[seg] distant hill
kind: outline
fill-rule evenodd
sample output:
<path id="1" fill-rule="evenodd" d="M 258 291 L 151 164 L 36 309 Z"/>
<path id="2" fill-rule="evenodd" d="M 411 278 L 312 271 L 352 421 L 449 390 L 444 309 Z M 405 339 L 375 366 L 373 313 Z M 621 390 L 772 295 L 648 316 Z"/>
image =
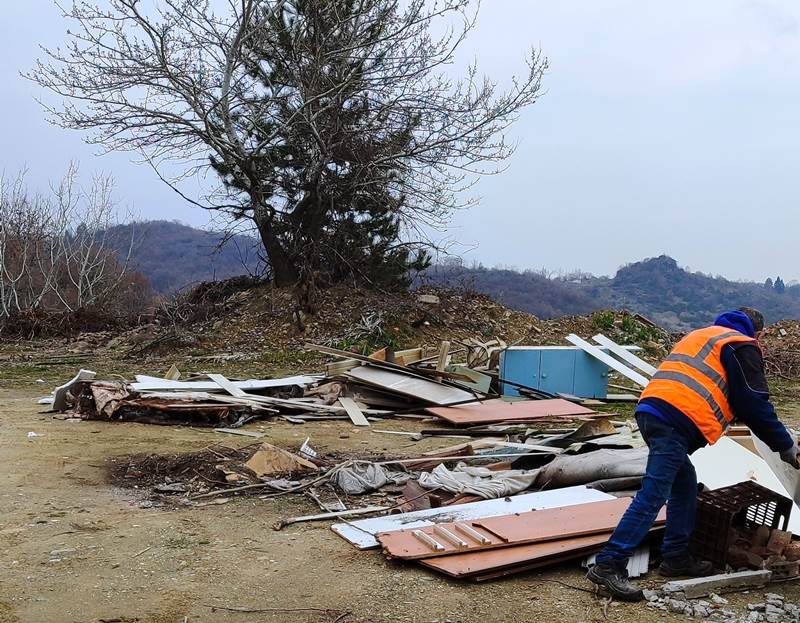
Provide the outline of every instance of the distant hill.
<path id="1" fill-rule="evenodd" d="M 428 272 L 425 278 L 434 283 L 471 288 L 493 297 L 507 306 L 547 318 L 568 314 L 583 314 L 602 309 L 626 309 L 643 314 L 662 326 L 671 330 L 684 331 L 710 323 L 719 311 L 736 308 L 746 305 L 760 308 L 770 323 L 785 318 L 800 319 L 800 285 L 785 286 L 784 292 L 758 283 L 732 281 L 682 269 L 670 256 L 660 256 L 627 265 L 619 269 L 613 278 L 599 278 L 584 274 L 571 277 L 550 278 L 539 273 L 477 267 L 438 266 Z"/>
<path id="2" fill-rule="evenodd" d="M 668 255 L 633 263 L 620 268 L 613 278 L 597 277 L 588 274 L 554 277 L 535 271 L 519 271 L 479 266 L 467 267 L 451 264 L 432 267 L 418 280 L 422 283 L 460 287 L 489 295 L 506 306 L 544 318 L 584 314 L 603 309 L 625 309 L 642 314 L 664 327 L 676 331 L 684 331 L 711 322 L 719 311 L 747 305 L 762 309 L 769 323 L 784 319 L 800 319 L 800 285 L 781 282 L 780 286 L 734 281 L 683 269 Z M 258 274 L 263 267 L 259 254 L 259 242 L 250 236 L 235 235 L 223 244 L 224 234 L 167 221 L 150 221 L 117 226 L 108 231 L 109 237 L 121 256 L 125 256 L 132 234 L 136 240 L 130 266 L 145 276 L 157 293 L 165 294 L 201 281 L 220 280 L 244 274 Z"/>
<path id="3" fill-rule="evenodd" d="M 134 243 L 129 267 L 144 275 L 157 293 L 165 294 L 197 282 L 225 279 L 244 274 L 256 274 L 262 266 L 258 253 L 259 243 L 253 238 L 243 235 L 234 236 L 222 244 L 224 237 L 222 233 L 197 229 L 180 223 L 167 221 L 149 221 L 115 226 L 107 231 L 108 239 L 121 258 L 126 256 L 133 236 Z"/>

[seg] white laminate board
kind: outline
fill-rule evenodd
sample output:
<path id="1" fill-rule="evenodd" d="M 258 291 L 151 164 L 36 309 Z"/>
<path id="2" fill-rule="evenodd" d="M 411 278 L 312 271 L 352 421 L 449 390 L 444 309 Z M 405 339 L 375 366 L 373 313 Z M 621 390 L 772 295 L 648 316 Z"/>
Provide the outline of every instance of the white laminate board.
<path id="1" fill-rule="evenodd" d="M 175 381 L 142 375 L 136 375 L 136 382 L 129 385 L 135 391 L 218 391 L 224 391 L 219 384 L 213 381 Z M 278 387 L 283 387 L 296 385 L 301 386 L 307 385 L 317 382 L 320 378 L 309 376 L 300 375 L 285 378 L 260 380 L 254 379 L 243 381 L 230 381 L 232 385 L 241 390 L 250 391 Z"/>
<path id="2" fill-rule="evenodd" d="M 618 344 L 609 338 L 602 334 L 596 334 L 592 339 L 597 343 L 607 348 L 613 354 L 651 377 L 656 373 L 657 368 L 648 363 L 632 353 L 623 346 Z"/>
<path id="3" fill-rule="evenodd" d="M 772 470 L 789 495 L 795 502 L 796 509 L 793 513 L 798 512 L 797 507 L 800 502 L 800 471 L 789 465 L 781 460 L 779 454 L 774 452 L 760 439 L 754 435 L 751 438 L 757 451 Z"/>
<path id="4" fill-rule="evenodd" d="M 346 371 L 345 376 L 400 394 L 443 406 L 454 403 L 475 399 L 476 395 L 468 391 L 387 369 L 366 365 Z"/>
<path id="5" fill-rule="evenodd" d="M 369 422 L 362 411 L 353 399 L 345 397 L 340 397 L 339 400 L 340 405 L 344 408 L 348 416 L 354 425 L 359 426 L 370 426 Z"/>
<path id="6" fill-rule="evenodd" d="M 715 489 L 751 480 L 775 492 L 792 499 L 793 497 L 787 490 L 765 460 L 754 454 L 729 437 L 722 437 L 716 444 L 703 447 L 692 454 L 690 458 L 697 472 L 697 480 L 711 489 Z M 789 519 L 789 530 L 796 534 L 800 534 L 800 510 L 795 503 Z"/>
<path id="7" fill-rule="evenodd" d="M 625 365 L 605 352 L 574 334 L 570 334 L 565 339 L 608 366 L 610 368 L 618 372 L 630 380 L 644 387 L 648 384 L 649 379 Z"/>
<path id="8" fill-rule="evenodd" d="M 582 486 L 576 486 L 553 490 L 516 495 L 509 498 L 502 498 L 373 518 L 352 522 L 335 524 L 330 527 L 334 532 L 360 549 L 378 548 L 379 544 L 375 537 L 379 533 L 430 526 L 439 523 L 446 523 L 479 519 L 517 513 L 614 499 L 614 496 Z"/>

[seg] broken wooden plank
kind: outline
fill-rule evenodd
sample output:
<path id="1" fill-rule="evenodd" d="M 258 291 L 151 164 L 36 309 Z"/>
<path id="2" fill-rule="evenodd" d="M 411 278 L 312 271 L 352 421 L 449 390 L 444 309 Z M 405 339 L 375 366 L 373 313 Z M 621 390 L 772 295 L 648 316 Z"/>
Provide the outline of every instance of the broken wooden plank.
<path id="1" fill-rule="evenodd" d="M 612 369 L 618 372 L 630 380 L 645 388 L 650 380 L 623 364 L 605 352 L 574 334 L 566 336 L 566 340 L 600 361 Z"/>
<path id="2" fill-rule="evenodd" d="M 370 426 L 369 422 L 357 404 L 352 398 L 340 397 L 338 401 L 340 405 L 344 408 L 352 423 L 357 426 Z"/>
<path id="3" fill-rule="evenodd" d="M 594 416 L 598 415 L 597 411 L 588 408 L 563 399 L 552 399 L 510 402 L 500 399 L 493 399 L 459 406 L 447 407 L 434 407 L 426 408 L 427 412 L 456 425 L 473 425 L 513 421 L 532 421 L 552 417 Z"/>
<path id="4" fill-rule="evenodd" d="M 180 379 L 181 373 L 177 366 L 173 364 L 166 373 L 164 378 L 167 380 L 174 381 Z"/>
<path id="5" fill-rule="evenodd" d="M 436 371 L 444 371 L 447 365 L 448 365 L 450 349 L 450 342 L 446 340 L 441 342 L 441 343 L 436 364 Z"/>
<path id="6" fill-rule="evenodd" d="M 592 339 L 597 343 L 607 348 L 613 354 L 651 377 L 656 373 L 657 368 L 637 356 L 625 347 L 618 344 L 603 334 L 596 334 Z"/>
<path id="7" fill-rule="evenodd" d="M 279 530 L 289 525 L 306 522 L 321 521 L 332 519 L 356 516 L 387 511 L 391 509 L 389 507 L 377 506 L 372 506 L 363 508 L 325 513 L 321 514 L 302 516 L 284 519 L 276 523 L 272 528 Z"/>

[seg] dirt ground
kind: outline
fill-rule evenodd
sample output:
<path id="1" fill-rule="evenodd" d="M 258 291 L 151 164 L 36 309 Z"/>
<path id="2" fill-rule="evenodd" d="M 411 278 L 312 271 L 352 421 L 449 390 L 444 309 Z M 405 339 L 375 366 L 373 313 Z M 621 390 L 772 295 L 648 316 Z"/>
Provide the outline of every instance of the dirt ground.
<path id="1" fill-rule="evenodd" d="M 327 523 L 295 525 L 276 532 L 271 526 L 282 517 L 319 512 L 307 499 L 237 499 L 223 505 L 179 510 L 140 507 L 143 496 L 108 484 L 105 466 L 109 457 L 138 452 L 196 451 L 220 440 L 221 434 L 198 429 L 53 420 L 34 402 L 73 369 L 20 366 L 0 363 L 0 459 L 3 465 L 0 488 L 0 623 L 97 622 L 187 623 L 191 622 L 406 623 L 490 623 L 517 620 L 622 621 L 687 620 L 653 611 L 641 604 L 610 604 L 606 613 L 576 563 L 481 585 L 451 581 L 415 566 L 390 563 L 376 551 L 360 552 L 331 532 Z M 410 456 L 454 440 L 413 442 L 406 438 L 360 430 L 339 422 L 303 425 L 260 423 L 248 427 L 268 433 L 264 440 L 286 447 L 297 447 L 307 435 L 318 450 L 376 451 Z M 764 601 L 761 593 L 731 596 L 732 606 L 744 612 L 747 602 Z M 791 601 L 800 601 L 799 587 L 789 584 L 777 588 Z M 382 429 L 416 430 L 413 422 L 382 423 Z M 252 443 L 251 439 L 228 437 L 222 440 L 233 446 Z M 641 583 L 652 588 L 661 584 L 653 572 Z M 94 364 L 102 374 L 104 365 L 121 373 L 120 363 Z M 783 389 L 786 403 L 795 405 L 795 391 Z M 264 610 L 260 612 L 235 612 L 214 607 Z M 129 372 L 155 372 L 130 368 Z"/>

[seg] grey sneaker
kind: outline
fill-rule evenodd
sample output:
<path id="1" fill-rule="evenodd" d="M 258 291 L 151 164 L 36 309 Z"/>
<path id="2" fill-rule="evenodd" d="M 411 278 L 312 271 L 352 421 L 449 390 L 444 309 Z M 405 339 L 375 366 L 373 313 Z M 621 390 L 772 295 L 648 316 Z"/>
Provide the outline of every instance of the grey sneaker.
<path id="1" fill-rule="evenodd" d="M 589 568 L 587 578 L 594 583 L 607 589 L 613 597 L 620 600 L 634 602 L 644 600 L 643 591 L 635 584 L 629 580 L 627 571 L 625 561 L 620 562 L 606 563 L 598 563 Z"/>

